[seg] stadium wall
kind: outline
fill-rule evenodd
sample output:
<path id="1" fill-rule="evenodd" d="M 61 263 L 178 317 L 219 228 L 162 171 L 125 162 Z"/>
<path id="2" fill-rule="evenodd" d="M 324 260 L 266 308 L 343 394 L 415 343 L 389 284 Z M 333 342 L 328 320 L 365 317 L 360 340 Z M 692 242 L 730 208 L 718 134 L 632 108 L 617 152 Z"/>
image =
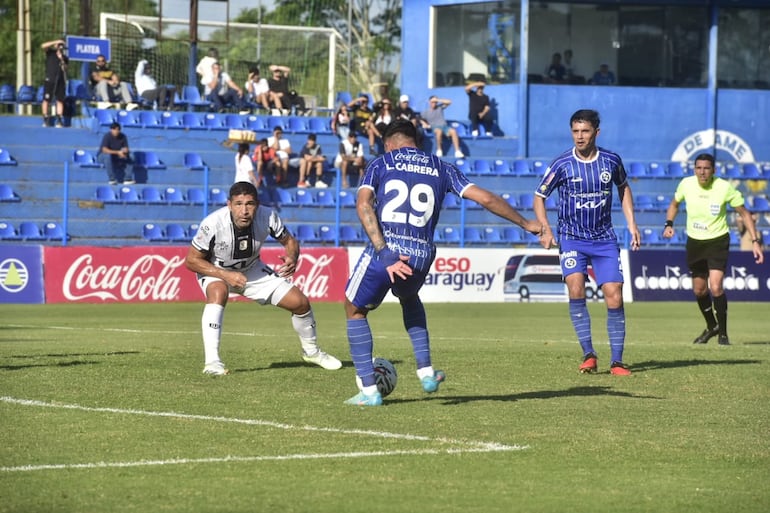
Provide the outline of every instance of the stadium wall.
<path id="1" fill-rule="evenodd" d="M 0 303 L 19 303 L 32 304 L 74 302 L 96 303 L 201 301 L 203 297 L 194 275 L 183 266 L 187 247 L 49 247 L 22 245 L 6 245 L 0 258 Z M 425 303 L 476 302 L 568 301 L 563 283 L 547 278 L 558 272 L 557 252 L 534 249 L 495 249 L 440 248 L 420 297 Z M 625 301 L 684 301 L 692 299 L 691 282 L 686 266 L 684 251 L 643 250 L 632 252 L 623 250 L 621 254 L 625 276 L 624 297 Z M 346 281 L 363 248 L 316 248 L 303 249 L 294 282 L 315 302 L 343 302 Z M 750 252 L 734 252 L 730 256 L 724 284 L 731 301 L 770 301 L 770 267 L 755 265 Z M 278 265 L 282 248 L 263 248 L 262 257 L 267 264 Z M 555 266 L 540 261 L 530 266 L 526 273 L 521 272 L 529 256 L 554 257 Z M 592 300 L 602 299 L 595 282 L 589 278 Z M 523 296 L 522 284 L 526 284 L 527 297 Z M 395 298 L 389 295 L 386 301 L 395 302 Z"/>
<path id="2" fill-rule="evenodd" d="M 770 160 L 770 90 L 717 89 L 715 98 L 704 88 L 687 88 L 528 84 L 489 84 L 484 90 L 491 100 L 500 132 L 510 141 L 511 153 L 521 157 L 551 159 L 571 145 L 567 123 L 571 114 L 582 107 L 599 110 L 602 118 L 600 144 L 617 152 L 626 160 L 691 160 L 694 155 L 703 151 L 710 152 L 714 140 L 718 160 L 744 162 Z M 467 122 L 467 96 L 462 86 L 430 88 L 429 83 L 432 30 L 430 24 L 432 7 L 460 3 L 455 0 L 404 0 L 402 33 L 409 35 L 408 50 L 402 53 L 401 92 L 410 95 L 414 107 L 423 110 L 432 94 L 453 101 L 446 113 L 446 118 Z M 526 126 L 521 126 L 520 116 L 523 108 L 527 109 Z M 520 134 L 526 134 L 527 145 L 522 144 Z M 709 131 L 715 122 L 716 137 Z M 712 108 L 715 113 L 713 121 L 708 118 Z M 526 98 L 526 105 L 520 105 L 519 98 Z"/>

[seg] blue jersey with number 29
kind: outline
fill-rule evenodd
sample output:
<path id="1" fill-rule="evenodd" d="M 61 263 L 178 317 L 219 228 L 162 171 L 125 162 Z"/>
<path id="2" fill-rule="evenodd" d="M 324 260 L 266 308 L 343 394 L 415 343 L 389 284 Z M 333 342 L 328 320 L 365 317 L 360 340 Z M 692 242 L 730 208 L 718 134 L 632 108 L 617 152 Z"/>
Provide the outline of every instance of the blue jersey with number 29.
<path id="1" fill-rule="evenodd" d="M 368 165 L 360 186 L 372 189 L 375 193 L 377 214 L 384 237 L 390 249 L 400 254 L 410 256 L 410 265 L 415 269 L 429 270 L 435 250 L 433 239 L 442 204 L 447 193 L 452 192 L 461 197 L 466 188 L 472 184 L 455 166 L 416 148 L 401 148 L 380 156 Z"/>

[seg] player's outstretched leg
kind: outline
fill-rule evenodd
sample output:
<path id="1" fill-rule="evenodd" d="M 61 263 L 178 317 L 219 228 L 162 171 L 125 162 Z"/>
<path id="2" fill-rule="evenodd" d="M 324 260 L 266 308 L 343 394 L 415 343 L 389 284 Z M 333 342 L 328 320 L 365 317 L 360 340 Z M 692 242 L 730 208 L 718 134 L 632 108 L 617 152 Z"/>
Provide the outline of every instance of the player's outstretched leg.
<path id="1" fill-rule="evenodd" d="M 375 373 L 372 359 L 373 341 L 371 330 L 367 319 L 347 319 L 347 333 L 351 356 L 355 367 L 357 376 L 361 379 L 362 389 L 356 395 L 345 401 L 346 404 L 365 406 L 378 406 L 382 404 L 382 397 L 376 386 Z"/>
<path id="2" fill-rule="evenodd" d="M 218 348 L 219 350 L 224 309 L 222 305 L 211 303 L 207 303 L 204 308 L 201 320 L 203 341 L 204 345 L 204 359 L 205 365 L 203 371 L 204 374 L 215 376 L 219 376 L 229 374 L 228 370 L 220 359 Z"/>
<path id="3" fill-rule="evenodd" d="M 321 350 L 317 343 L 316 328 L 316 322 L 311 308 L 307 313 L 299 315 L 292 314 L 292 324 L 299 337 L 302 347 L 302 357 L 305 362 L 311 363 L 319 366 L 327 370 L 336 370 L 342 367 L 342 362 L 335 357 Z"/>

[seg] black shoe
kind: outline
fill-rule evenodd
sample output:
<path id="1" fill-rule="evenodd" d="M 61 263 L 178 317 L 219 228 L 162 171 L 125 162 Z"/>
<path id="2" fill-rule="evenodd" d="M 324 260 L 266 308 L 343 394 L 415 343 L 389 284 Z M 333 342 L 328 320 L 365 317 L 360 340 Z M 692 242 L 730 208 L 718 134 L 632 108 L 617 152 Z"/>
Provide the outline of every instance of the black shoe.
<path id="1" fill-rule="evenodd" d="M 716 336 L 719 332 L 719 326 L 715 326 L 709 330 L 708 328 L 703 331 L 702 334 L 697 337 L 693 342 L 695 344 L 706 344 L 712 337 Z"/>
<path id="2" fill-rule="evenodd" d="M 721 345 L 730 345 L 729 339 L 727 335 L 719 335 L 718 340 L 718 344 Z"/>

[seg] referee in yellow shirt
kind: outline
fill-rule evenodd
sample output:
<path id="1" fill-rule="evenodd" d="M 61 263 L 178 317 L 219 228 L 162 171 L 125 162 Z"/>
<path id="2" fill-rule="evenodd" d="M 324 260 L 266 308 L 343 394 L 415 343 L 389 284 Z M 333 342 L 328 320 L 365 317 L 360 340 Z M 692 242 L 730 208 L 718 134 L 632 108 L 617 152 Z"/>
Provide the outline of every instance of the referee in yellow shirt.
<path id="1" fill-rule="evenodd" d="M 716 334 L 720 345 L 729 345 L 727 330 L 727 300 L 723 286 L 723 282 L 729 250 L 730 237 L 726 214 L 728 204 L 740 215 L 752 239 L 752 250 L 757 264 L 763 263 L 763 254 L 759 237 L 751 213 L 745 208 L 743 195 L 726 180 L 715 177 L 715 158 L 709 154 L 699 154 L 695 159 L 694 176 L 684 178 L 679 184 L 668 209 L 663 236 L 670 239 L 674 234 L 673 224 L 681 202 L 686 202 L 687 217 L 686 222 L 687 240 L 686 244 L 687 262 L 692 275 L 693 289 L 697 302 L 707 324 L 706 329 L 693 342 L 697 344 L 704 344 Z"/>

